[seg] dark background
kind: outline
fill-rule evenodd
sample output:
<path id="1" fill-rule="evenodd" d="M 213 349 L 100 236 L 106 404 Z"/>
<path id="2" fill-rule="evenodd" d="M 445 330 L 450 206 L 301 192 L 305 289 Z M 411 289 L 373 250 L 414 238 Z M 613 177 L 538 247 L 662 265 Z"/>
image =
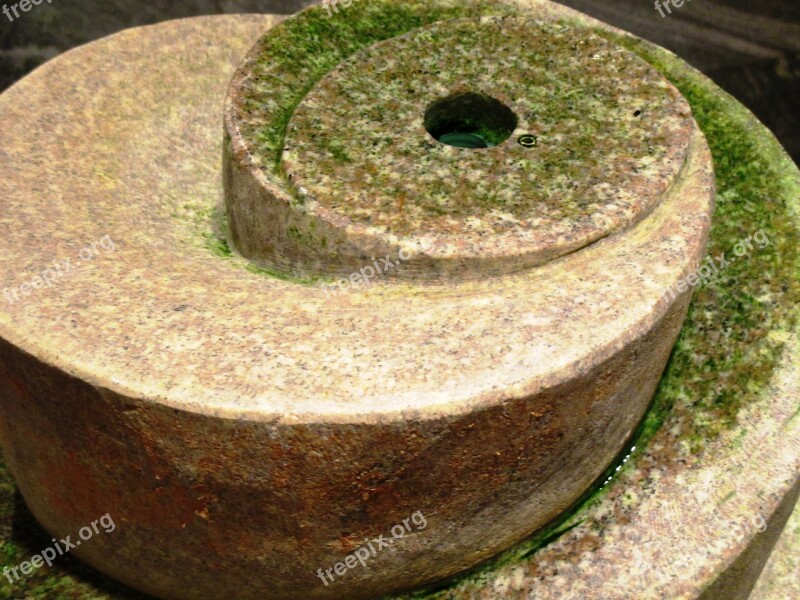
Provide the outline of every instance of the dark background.
<path id="1" fill-rule="evenodd" d="M 800 1 L 789 0 L 687 0 L 681 8 L 672 8 L 672 14 L 662 18 L 651 0 L 561 0 L 565 4 L 657 43 L 673 51 L 701 70 L 750 108 L 778 137 L 796 162 L 800 163 L 800 116 L 797 111 L 800 88 Z M 4 89 L 41 63 L 72 47 L 125 28 L 175 18 L 204 14 L 250 12 L 293 13 L 314 0 L 52 0 L 51 4 L 43 3 L 11 22 L 0 12 L 0 90 Z M 14 4 L 20 0 L 0 0 L 0 7 L 4 3 Z"/>

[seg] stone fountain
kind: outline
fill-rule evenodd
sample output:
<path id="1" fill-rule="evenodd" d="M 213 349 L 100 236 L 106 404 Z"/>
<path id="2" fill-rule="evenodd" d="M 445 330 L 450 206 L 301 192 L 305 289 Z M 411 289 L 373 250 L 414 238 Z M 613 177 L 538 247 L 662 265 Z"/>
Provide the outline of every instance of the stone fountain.
<path id="1" fill-rule="evenodd" d="M 228 16 L 182 20 L 128 31 L 67 53 L 0 95 L 2 234 L 6 250 L 0 260 L 0 440 L 16 482 L 32 514 L 54 537 L 75 533 L 102 514 L 113 515 L 118 528 L 72 550 L 81 560 L 133 588 L 167 599 L 242 598 L 746 598 L 797 499 L 800 468 L 796 320 L 799 173 L 772 136 L 742 106 L 667 51 L 558 5 L 542 1 L 408 2 L 370 0 L 332 12 L 316 6 L 284 21 L 272 16 Z"/>

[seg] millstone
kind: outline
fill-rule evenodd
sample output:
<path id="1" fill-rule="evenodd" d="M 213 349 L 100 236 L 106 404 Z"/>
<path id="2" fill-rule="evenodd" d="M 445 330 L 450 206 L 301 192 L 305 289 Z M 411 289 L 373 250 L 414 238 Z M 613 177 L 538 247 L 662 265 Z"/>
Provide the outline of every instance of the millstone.
<path id="1" fill-rule="evenodd" d="M 402 262 L 386 274 L 417 279 L 470 277 L 477 278 L 525 270 L 578 250 L 633 225 L 649 214 L 676 182 L 686 164 L 692 130 L 691 111 L 683 98 L 655 69 L 630 52 L 588 31 L 527 18 L 497 18 L 444 20 L 363 49 L 334 68 L 299 103 L 287 124 L 282 153 L 260 143 L 285 114 L 279 99 L 291 89 L 293 81 L 273 63 L 274 36 L 265 36 L 235 77 L 226 122 L 227 203 L 234 241 L 243 254 L 274 268 L 304 275 L 350 276 L 377 255 L 402 256 Z M 485 135 L 486 152 L 467 152 L 435 139 L 435 134 Z M 536 147 L 517 143 L 524 136 L 535 136 Z"/>
<path id="2" fill-rule="evenodd" d="M 442 587 L 453 597 L 646 598 L 669 590 L 683 597 L 735 597 L 755 580 L 736 560 L 762 565 L 798 491 L 800 429 L 796 417 L 797 339 L 789 313 L 791 286 L 779 286 L 780 272 L 750 266 L 770 319 L 758 336 L 717 372 L 702 361 L 714 351 L 697 342 L 693 361 L 680 362 L 700 318 L 693 311 L 651 411 L 643 422 L 690 304 L 693 274 L 704 268 L 715 196 L 712 154 L 726 124 L 759 150 L 758 202 L 767 188 L 786 241 L 796 239 L 798 173 L 766 131 L 734 102 L 674 57 L 560 6 L 544 2 L 374 2 L 351 6 L 330 18 L 318 6 L 278 24 L 275 17 L 234 16 L 185 20 L 124 32 L 59 57 L 0 96 L 0 127 L 7 138 L 0 167 L 1 229 L 6 245 L 0 278 L 19 293 L 0 307 L 0 435 L 9 465 L 32 513 L 52 535 L 66 535 L 109 512 L 119 528 L 74 550 L 81 559 L 128 585 L 162 598 L 373 598 L 438 582 L 494 559 Z M 729 426 L 710 435 L 702 402 L 682 404 L 680 391 L 716 377 L 719 391 L 738 373 L 750 373 L 747 404 L 736 404 Z M 727 212 L 735 187 L 725 168 L 719 206 L 735 228 L 759 224 L 756 210 Z M 42 286 L 20 287 L 53 263 L 81 256 L 70 276 Z M 762 514 L 767 530 L 731 538 L 730 523 Z M 725 318 L 733 305 L 721 290 L 705 313 Z M 797 273 L 790 245 L 768 268 Z"/>

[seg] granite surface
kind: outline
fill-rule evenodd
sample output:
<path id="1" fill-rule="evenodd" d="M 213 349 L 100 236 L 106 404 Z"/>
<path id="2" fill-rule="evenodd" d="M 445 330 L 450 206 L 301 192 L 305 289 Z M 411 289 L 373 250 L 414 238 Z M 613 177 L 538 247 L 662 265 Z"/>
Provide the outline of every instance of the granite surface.
<path id="1" fill-rule="evenodd" d="M 366 48 L 330 72 L 299 104 L 289 121 L 280 168 L 307 211 L 322 212 L 405 246 L 411 256 L 423 244 L 436 246 L 429 254 L 454 259 L 504 257 L 504 271 L 522 270 L 575 251 L 643 219 L 675 183 L 686 161 L 692 127 L 691 110 L 676 90 L 642 59 L 596 35 L 587 35 L 567 25 L 501 17 L 444 21 Z M 468 151 L 439 143 L 423 129 L 426 109 L 450 97 L 477 92 L 505 103 L 517 117 L 515 125 L 498 146 Z M 481 260 L 471 269 L 482 278 L 497 270 Z M 517 141 L 523 134 L 536 136 L 536 146 L 524 146 Z M 473 119 L 485 117 L 486 108 L 476 106 Z"/>
<path id="2" fill-rule="evenodd" d="M 792 600 L 797 597 L 800 587 L 800 570 L 798 566 L 800 562 L 800 503 L 795 508 L 752 593 L 751 600 Z"/>
<path id="3" fill-rule="evenodd" d="M 717 150 L 716 158 L 726 176 L 726 186 L 721 188 L 721 205 L 727 207 L 730 212 L 724 213 L 728 218 L 724 223 L 722 232 L 717 228 L 717 246 L 724 248 L 731 248 L 738 240 L 731 237 L 731 230 L 745 236 L 748 232 L 744 218 L 751 218 L 753 226 L 768 227 L 769 234 L 776 233 L 783 237 L 772 237 L 773 245 L 763 254 L 758 255 L 755 260 L 760 269 L 746 272 L 753 276 L 746 279 L 741 272 L 729 271 L 732 277 L 738 273 L 736 281 L 732 284 L 729 278 L 725 277 L 725 284 L 736 285 L 737 294 L 753 285 L 761 292 L 757 295 L 748 294 L 746 303 L 727 296 L 721 282 L 706 293 L 713 294 L 713 301 L 705 305 L 701 313 L 695 307 L 690 324 L 696 324 L 701 317 L 708 322 L 703 331 L 711 324 L 723 325 L 728 350 L 735 342 L 737 350 L 728 356 L 725 370 L 726 376 L 722 383 L 708 381 L 708 377 L 700 377 L 684 372 L 681 377 L 673 371 L 667 377 L 667 393 L 678 393 L 677 399 L 683 399 L 686 393 L 684 386 L 690 385 L 699 386 L 696 391 L 706 390 L 710 402 L 705 403 L 703 393 L 697 394 L 691 407 L 689 423 L 678 409 L 669 417 L 679 419 L 666 430 L 673 439 L 661 447 L 667 454 L 660 454 L 674 470 L 665 468 L 665 479 L 675 474 L 674 469 L 691 461 L 693 454 L 705 448 L 708 440 L 723 436 L 747 412 L 748 402 L 752 402 L 753 414 L 747 413 L 749 419 L 745 421 L 750 429 L 761 419 L 764 424 L 764 431 L 770 434 L 770 417 L 783 426 L 786 445 L 785 456 L 772 456 L 760 457 L 764 466 L 770 464 L 775 470 L 769 473 L 791 472 L 797 465 L 792 466 L 791 441 L 795 435 L 791 419 L 796 403 L 792 404 L 793 374 L 782 381 L 772 375 L 779 356 L 785 345 L 794 343 L 789 332 L 792 326 L 786 324 L 790 316 L 782 299 L 796 292 L 793 282 L 796 271 L 790 242 L 794 239 L 795 226 L 791 218 L 787 218 L 787 195 L 796 192 L 796 176 L 792 167 L 776 147 L 774 141 L 757 131 L 750 139 L 745 132 L 753 124 L 746 115 L 742 116 L 734 104 L 722 98 L 716 106 L 711 98 L 705 97 L 699 92 L 706 83 L 686 75 L 686 80 L 681 82 L 688 86 L 684 92 L 693 98 L 696 115 L 700 110 L 701 120 L 706 126 L 705 132 L 708 137 L 713 133 L 719 136 L 712 141 L 712 150 Z M 786 484 L 774 478 L 768 482 L 763 476 L 758 484 L 751 483 L 752 487 L 744 488 L 742 494 L 747 500 L 733 512 L 736 516 L 740 516 L 753 507 L 748 504 L 751 488 L 766 496 L 764 511 L 768 512 L 775 504 Z M 698 330 L 690 328 L 689 341 L 684 337 L 678 350 L 677 364 L 681 364 L 681 356 L 694 357 L 687 363 L 707 366 L 719 350 L 713 347 L 705 347 L 698 353 L 698 344 L 703 338 L 691 338 L 691 332 Z M 199 218 L 184 206 L 184 212 L 175 210 L 179 217 L 188 213 L 193 217 L 185 231 L 194 234 L 199 228 L 214 227 L 213 214 L 203 213 Z M 765 382 L 771 382 L 771 392 L 779 392 L 782 384 L 789 393 L 789 399 L 782 404 L 767 402 L 758 406 L 756 401 L 765 389 Z M 724 138 L 714 127 L 725 120 L 726 127 L 740 123 L 738 145 L 731 146 L 729 138 Z M 520 590 L 528 585 L 524 570 L 509 580 L 501 571 L 497 585 L 503 586 L 513 585 Z M 754 310 L 762 317 L 767 308 L 770 315 L 769 330 L 749 328 Z M 652 493 L 656 484 L 652 482 L 653 474 L 636 469 L 634 480 L 642 484 L 642 488 Z M 682 576 L 687 589 L 695 589 L 704 576 L 708 580 L 709 574 L 699 576 L 688 567 Z M 617 486 L 617 493 L 609 496 L 616 502 L 623 502 L 622 506 L 630 507 L 630 494 L 619 488 L 618 482 L 608 488 L 612 490 Z M 608 537 L 615 530 L 611 527 L 605 527 L 606 535 L 593 535 L 606 543 L 608 548 L 613 547 L 614 540 L 619 538 Z M 570 534 L 572 540 L 577 539 L 581 544 L 586 545 L 586 530 L 577 527 Z M 749 429 L 737 431 L 733 439 L 739 444 L 749 438 Z M 602 548 L 594 547 L 596 560 L 591 561 L 601 567 L 605 563 Z M 113 186 L 114 177 L 105 172 L 99 174 L 99 181 Z M 561 584 L 559 576 L 546 582 L 556 591 Z M 776 178 L 767 176 L 766 171 L 771 168 L 776 169 L 783 176 Z M 618 566 L 626 557 L 616 553 L 611 562 Z M 455 591 L 466 595 L 467 586 L 475 584 L 468 581 Z M 546 557 L 537 556 L 537 564 L 544 568 L 548 565 Z M 743 396 L 738 387 L 742 382 L 751 379 Z M 726 384 L 732 386 L 729 393 L 733 396 L 738 391 L 740 398 L 726 397 Z M 570 569 L 568 565 L 559 563 L 561 578 L 566 577 L 562 574 Z M 764 169 L 763 177 L 752 177 L 754 169 Z M 725 517 L 708 515 L 711 525 Z M 789 273 L 782 283 L 779 275 L 777 283 L 775 272 Z M 673 573 L 668 580 L 657 585 L 672 585 L 674 581 Z M 617 511 L 608 509 L 610 505 L 605 504 L 607 514 L 621 515 Z M 208 245 L 199 245 L 198 252 L 208 252 Z M 176 312 L 184 312 L 190 306 L 178 303 L 177 308 L 186 307 Z M 233 265 L 236 261 L 222 256 L 221 260 Z M 638 460 L 655 460 L 651 453 Z M 289 286 L 274 282 L 284 292 Z M 259 277 L 264 281 L 264 275 L 254 273 L 253 282 Z M 132 225 L 141 225 L 141 219 L 134 218 Z M 632 470 L 635 458 L 626 462 Z M 214 229 L 207 229 L 210 238 L 214 236 Z M 153 149 L 142 149 L 140 157 Z M 668 521 L 671 525 L 678 517 L 672 516 Z M 738 266 L 749 261 L 742 261 L 736 265 L 742 270 L 748 268 Z M 195 260 L 196 265 L 204 264 L 205 260 Z M 702 566 L 708 567 L 714 563 L 710 560 Z M 753 208 L 752 201 L 758 201 L 758 208 Z M 166 334 L 165 330 L 159 330 L 158 335 Z M 763 156 L 769 157 L 769 162 L 764 162 Z M 643 451 L 644 446 L 638 446 L 639 453 Z M 713 113 L 716 119 L 709 118 L 709 113 Z M 533 548 L 529 547 L 523 554 L 527 554 Z M 763 444 L 766 435 L 758 440 Z M 663 61 L 669 65 L 667 58 L 661 57 Z M 478 580 L 486 583 L 486 576 Z M 672 369 L 677 368 L 674 358 Z M 743 169 L 746 164 L 745 173 L 736 169 Z M 739 180 L 746 175 L 746 182 Z M 119 209 L 123 214 L 127 207 Z M 721 361 L 727 355 L 719 355 Z M 668 531 L 657 530 L 664 535 Z M 133 144 L 128 150 L 138 147 Z M 644 474 L 644 479 L 636 479 Z M 729 553 L 735 553 L 735 549 L 731 549 Z M 70 352 L 70 356 L 79 354 Z M 611 577 L 609 583 L 615 583 Z M 673 403 L 677 396 L 672 396 Z M 657 559 L 652 564 L 659 564 Z M 711 386 L 703 389 L 703 385 Z M 649 421 L 651 427 L 655 424 Z"/>
<path id="4" fill-rule="evenodd" d="M 3 417 L 0 436 L 23 495 L 39 521 L 52 532 L 73 529 L 107 504 L 125 525 L 115 537 L 83 546 L 76 554 L 122 581 L 158 595 L 204 598 L 256 571 L 237 595 L 256 599 L 267 586 L 274 598 L 370 597 L 437 580 L 473 566 L 543 526 L 574 503 L 619 453 L 646 409 L 686 311 L 690 289 L 680 283 L 702 260 L 714 200 L 709 149 L 695 124 L 687 133 L 680 176 L 641 222 L 559 260 L 505 278 L 488 276 L 473 282 L 446 279 L 436 286 L 380 284 L 336 294 L 242 269 L 236 263 L 209 252 L 197 219 L 180 217 L 191 200 L 212 211 L 218 196 L 218 160 L 212 90 L 225 85 L 229 73 L 218 68 L 231 51 L 211 45 L 228 32 L 204 30 L 202 20 L 130 31 L 61 58 L 4 94 L 3 129 L 9 133 L 0 175 L 8 209 L 0 223 L 13 262 L 5 263 L 4 278 L 35 281 L 35 264 L 77 239 L 115 241 L 107 256 L 95 256 L 58 287 L 24 295 L 0 309 Z M 343 560 L 357 543 L 418 511 L 428 515 L 428 526 L 335 585 L 323 585 L 314 572 Z M 253 165 L 236 151 L 226 153 L 225 181 L 246 182 Z M 274 33 L 316 25 L 328 19 L 316 8 L 277 25 Z M 265 219 L 256 225 L 291 231 L 282 219 Z M 431 3 L 403 7 L 408 15 L 427 14 Z M 51 322 L 32 339 L 28 319 Z M 371 17 L 396 5 L 376 2 L 367 6 Z M 205 567 L 212 559 L 226 575 L 224 579 Z M 59 196 L 63 213 L 54 213 L 50 194 Z M 210 543 L 213 550 L 204 560 L 199 550 Z M 260 201 L 243 190 L 241 201 Z M 158 556 L 144 549 L 158 543 Z M 19 94 L 27 98 L 24 119 Z M 38 194 L 45 180 L 50 195 Z M 53 319 L 67 310 L 69 321 Z"/>

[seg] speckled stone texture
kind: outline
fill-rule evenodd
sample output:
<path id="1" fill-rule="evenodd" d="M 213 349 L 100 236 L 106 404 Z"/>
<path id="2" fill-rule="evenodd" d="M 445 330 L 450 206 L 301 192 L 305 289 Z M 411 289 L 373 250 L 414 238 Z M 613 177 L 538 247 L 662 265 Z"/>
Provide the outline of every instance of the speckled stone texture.
<path id="1" fill-rule="evenodd" d="M 4 137 L 0 190 L 6 206 L 0 224 L 7 249 L 1 279 L 15 285 L 106 234 L 118 242 L 114 254 L 83 265 L 70 279 L 0 310 L 0 434 L 12 470 L 33 513 L 51 532 L 64 535 L 108 511 L 118 519 L 119 531 L 80 548 L 76 555 L 132 586 L 169 598 L 250 597 L 368 597 L 446 575 L 488 557 L 566 510 L 612 461 L 644 412 L 684 314 L 688 292 L 664 302 L 664 291 L 698 265 L 703 253 L 711 201 L 707 146 L 693 129 L 682 181 L 690 193 L 667 194 L 639 224 L 556 261 L 514 275 L 436 286 L 396 283 L 351 290 L 332 299 L 319 289 L 273 278 L 222 251 L 214 227 L 220 225 L 219 116 L 228 79 L 247 45 L 270 20 L 232 18 L 192 20 L 127 32 L 61 57 L 0 97 Z M 627 565 L 642 530 L 664 535 L 647 549 L 654 561 L 672 559 L 668 530 L 643 509 L 636 527 L 616 518 L 602 538 L 577 526 L 563 541 L 568 551 L 518 563 L 454 585 L 454 595 L 501 597 L 539 587 L 536 597 L 587 597 L 586 589 L 643 590 L 666 584 L 690 597 L 742 549 L 719 545 L 704 556 L 692 545 L 683 581 L 652 579 L 637 570 L 623 589 L 607 569 Z M 785 453 L 758 457 L 773 476 L 755 471 L 769 517 L 798 471 L 790 395 L 756 413 L 770 435 L 782 417 Z M 419 509 L 429 524 L 327 589 L 315 576 L 371 537 L 381 535 Z M 578 16 L 548 3 L 532 3 L 539 17 Z M 733 514 L 752 508 L 746 486 Z M 586 548 L 592 550 L 591 573 L 580 576 Z M 785 371 L 782 392 L 792 391 L 794 372 Z M 734 480 L 721 462 L 717 475 Z M 551 563 L 558 573 L 541 579 Z"/>
<path id="2" fill-rule="evenodd" d="M 800 594 L 800 571 L 797 567 L 800 563 L 800 504 L 798 504 L 791 515 L 752 592 L 751 600 L 792 600 Z"/>
<path id="3" fill-rule="evenodd" d="M 524 270 L 572 252 L 639 222 L 673 189 L 686 161 L 693 124 L 689 107 L 670 83 L 636 55 L 598 36 L 565 24 L 510 17 L 445 20 L 365 48 L 328 73 L 293 111 L 277 165 L 262 141 L 270 124 L 282 115 L 281 97 L 292 84 L 274 85 L 261 74 L 274 68 L 271 36 L 257 45 L 234 78 L 226 119 L 229 178 L 227 196 L 233 239 L 243 255 L 294 274 L 348 276 L 381 255 L 404 256 L 388 278 L 477 278 Z M 517 117 L 509 138 L 494 147 L 472 152 L 439 143 L 425 130 L 423 116 L 437 101 L 474 92 L 503 102 Z M 517 143 L 522 135 L 535 135 L 535 147 Z"/>

